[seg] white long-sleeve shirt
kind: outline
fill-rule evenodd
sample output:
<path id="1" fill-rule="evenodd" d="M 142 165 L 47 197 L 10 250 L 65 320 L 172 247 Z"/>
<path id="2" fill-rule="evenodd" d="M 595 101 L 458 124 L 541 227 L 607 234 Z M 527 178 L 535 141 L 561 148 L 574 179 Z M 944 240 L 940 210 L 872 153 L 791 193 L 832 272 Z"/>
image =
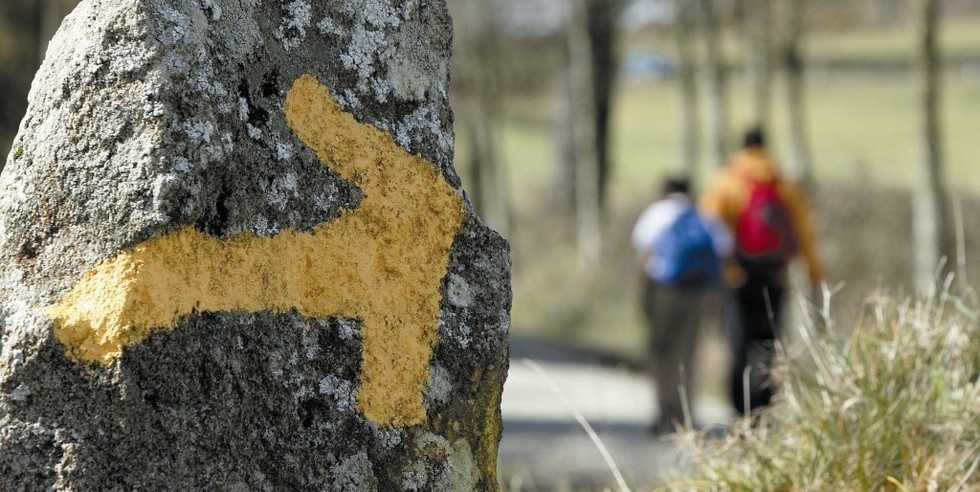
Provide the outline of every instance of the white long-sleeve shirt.
<path id="1" fill-rule="evenodd" d="M 631 237 L 633 246 L 640 253 L 651 253 L 652 246 L 658 239 L 677 219 L 680 214 L 695 206 L 687 195 L 679 193 L 672 193 L 666 197 L 653 203 L 641 214 L 634 227 Z M 712 239 L 712 245 L 719 258 L 724 258 L 734 253 L 734 240 L 732 235 L 725 224 L 720 220 L 706 219 L 702 215 L 701 219 L 705 225 Z"/>

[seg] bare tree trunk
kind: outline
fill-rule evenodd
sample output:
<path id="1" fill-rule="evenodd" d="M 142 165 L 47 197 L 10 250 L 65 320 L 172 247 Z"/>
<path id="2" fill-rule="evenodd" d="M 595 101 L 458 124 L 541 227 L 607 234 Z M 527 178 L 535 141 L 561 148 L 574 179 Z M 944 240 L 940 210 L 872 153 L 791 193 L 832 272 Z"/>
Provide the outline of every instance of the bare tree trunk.
<path id="1" fill-rule="evenodd" d="M 490 226 L 505 236 L 509 236 L 510 208 L 503 172 L 497 158 L 497 141 L 494 127 L 496 120 L 495 103 L 498 95 L 496 75 L 497 59 L 499 55 L 493 4 L 488 2 L 453 1 L 450 5 L 457 27 L 457 58 L 456 75 L 464 91 L 460 114 L 460 119 L 470 143 L 467 159 L 473 180 L 471 197 L 478 215 Z"/>
<path id="2" fill-rule="evenodd" d="M 553 124 L 553 129 L 555 148 L 554 174 L 552 180 L 552 199 L 554 207 L 569 217 L 573 217 L 575 213 L 576 165 L 574 142 L 573 105 L 573 95 L 571 85 L 572 76 L 570 73 L 571 67 L 567 66 L 556 78 L 556 95 Z"/>
<path id="3" fill-rule="evenodd" d="M 751 89 L 753 106 L 752 107 L 754 123 L 764 128 L 768 127 L 770 116 L 771 75 L 772 71 L 770 59 L 771 47 L 770 41 L 772 28 L 771 0 L 745 0 L 745 4 L 743 23 L 746 54 L 745 59 Z M 797 3 L 793 0 L 789 3 Z"/>
<path id="4" fill-rule="evenodd" d="M 676 39 L 680 56 L 680 61 L 678 83 L 680 96 L 681 134 L 680 158 L 683 174 L 689 179 L 693 179 L 696 175 L 699 153 L 700 133 L 699 128 L 697 86 L 695 67 L 695 48 L 693 42 L 693 26 L 696 6 L 688 0 L 675 0 L 675 23 Z"/>
<path id="5" fill-rule="evenodd" d="M 938 17 L 938 0 L 917 0 L 916 16 L 920 23 L 918 44 L 919 74 L 921 78 L 922 102 L 922 141 L 923 159 L 915 178 L 913 197 L 913 229 L 915 241 L 916 285 L 920 292 L 926 292 L 935 285 L 935 272 L 943 255 L 949 252 L 946 223 L 946 195 L 943 182 L 941 136 L 939 109 L 941 91 L 940 82 L 940 61 L 937 45 Z"/>
<path id="6" fill-rule="evenodd" d="M 473 203 L 478 215 L 483 219 L 485 223 L 505 237 L 509 237 L 510 219 L 510 210 L 505 179 L 497 158 L 496 145 L 496 133 L 493 127 L 497 113 L 492 109 L 494 99 L 484 92 L 473 95 L 464 105 L 466 109 L 462 113 L 463 125 L 469 137 L 470 147 L 467 159 L 473 174 Z"/>
<path id="7" fill-rule="evenodd" d="M 699 25 L 705 41 L 707 54 L 704 73 L 705 83 L 708 94 L 709 130 L 708 138 L 711 144 L 711 158 L 717 166 L 723 166 L 728 158 L 727 138 L 728 114 L 726 96 L 726 79 L 724 63 L 720 49 L 716 15 L 714 9 L 715 2 L 711 0 L 699 0 Z"/>
<path id="8" fill-rule="evenodd" d="M 558 116 L 556 120 L 556 141 L 558 145 L 558 163 L 555 181 L 559 206 L 571 202 L 575 218 L 577 242 L 583 258 L 592 263 L 598 261 L 601 251 L 601 226 L 604 200 L 610 167 L 608 147 L 611 100 L 616 71 L 616 61 L 614 53 L 615 21 L 621 5 L 621 0 L 577 0 L 569 3 L 571 11 L 567 32 L 568 62 L 567 77 L 561 82 L 563 98 L 559 101 Z"/>
<path id="9" fill-rule="evenodd" d="M 595 114 L 595 139 L 597 172 L 598 202 L 600 212 L 604 210 L 608 179 L 611 167 L 609 152 L 609 126 L 613 90 L 616 81 L 617 61 L 615 54 L 616 22 L 621 4 L 620 0 L 591 0 L 586 2 L 588 9 L 587 15 L 591 56 Z"/>
<path id="10" fill-rule="evenodd" d="M 790 144 L 790 176 L 807 190 L 812 188 L 812 168 L 806 122 L 804 64 L 800 50 L 800 42 L 806 30 L 805 8 L 808 3 L 804 0 L 793 0 L 784 3 L 786 29 L 782 58 L 785 77 Z"/>
<path id="11" fill-rule="evenodd" d="M 596 88 L 593 72 L 594 65 L 589 23 L 589 1 L 571 1 L 571 16 L 568 32 L 570 91 L 571 98 L 572 144 L 575 162 L 575 215 L 577 243 L 582 257 L 591 263 L 597 263 L 601 253 L 601 219 L 599 177 L 599 162 L 597 139 L 598 133 L 596 115 Z"/>

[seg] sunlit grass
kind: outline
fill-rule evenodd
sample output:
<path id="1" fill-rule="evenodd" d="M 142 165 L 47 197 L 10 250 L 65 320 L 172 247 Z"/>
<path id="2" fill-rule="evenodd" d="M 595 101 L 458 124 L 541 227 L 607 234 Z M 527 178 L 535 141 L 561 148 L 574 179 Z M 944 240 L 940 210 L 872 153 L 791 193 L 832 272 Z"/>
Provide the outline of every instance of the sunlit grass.
<path id="1" fill-rule="evenodd" d="M 813 73 L 810 77 L 806 102 L 815 175 L 819 181 L 829 184 L 859 181 L 908 189 L 920 155 L 920 107 L 917 102 L 915 80 L 903 75 L 854 75 Z M 679 170 L 679 125 L 673 85 L 665 82 L 643 84 L 624 84 L 618 96 L 614 128 L 614 195 L 619 191 L 634 192 L 641 186 L 652 192 L 657 176 Z M 948 182 L 959 190 L 980 190 L 980 174 L 974 170 L 980 150 L 980 139 L 975 138 L 977 117 L 980 113 L 980 76 L 950 74 L 946 79 L 942 117 Z M 730 141 L 734 142 L 749 124 L 747 88 L 742 80 L 734 79 L 729 91 L 731 104 Z M 776 158 L 784 161 L 788 152 L 786 114 L 781 84 L 774 91 L 773 125 L 770 132 Z M 711 173 L 710 163 L 701 162 L 698 176 Z"/>
<path id="2" fill-rule="evenodd" d="M 818 181 L 827 183 L 865 181 L 890 187 L 909 188 L 920 155 L 919 116 L 914 80 L 904 75 L 850 75 L 813 73 L 809 80 L 807 98 L 808 121 L 815 173 Z M 615 201 L 639 193 L 652 194 L 660 177 L 681 171 L 679 113 L 676 101 L 676 88 L 671 81 L 625 82 L 618 87 L 612 121 L 612 169 L 610 197 Z M 547 118 L 533 119 L 505 114 L 498 131 L 501 159 L 507 174 L 512 202 L 518 209 L 540 205 L 533 199 L 548 188 L 555 172 L 554 126 Z M 980 190 L 980 174 L 974 170 L 980 151 L 980 139 L 974 137 L 980 106 L 980 74 L 949 74 L 946 78 L 942 116 L 948 180 L 951 186 L 962 191 Z M 734 79 L 729 90 L 732 114 L 730 121 L 730 141 L 734 142 L 749 123 L 746 90 L 742 80 Z M 781 87 L 777 86 L 774 96 L 773 123 L 771 133 L 775 155 L 781 159 L 787 152 L 786 116 Z M 549 112 L 548 96 L 539 96 L 545 100 L 519 101 L 515 105 L 533 104 Z M 700 162 L 698 175 L 703 181 L 714 171 L 707 162 Z M 457 134 L 459 156 L 467 146 L 465 135 Z"/>
<path id="3" fill-rule="evenodd" d="M 914 58 L 916 51 L 916 25 L 912 19 L 881 26 L 811 26 L 802 39 L 802 51 L 810 63 L 817 65 L 898 67 L 909 64 Z M 952 62 L 980 57 L 980 20 L 972 17 L 942 19 L 939 32 L 939 46 L 944 58 Z M 622 44 L 623 52 L 637 49 L 653 51 L 671 57 L 677 57 L 676 42 L 669 30 L 664 28 L 649 28 L 641 31 L 626 33 Z M 720 32 L 720 45 L 725 63 L 736 67 L 742 64 L 745 46 L 741 31 L 735 26 L 726 26 Z M 703 42 L 699 37 L 694 39 L 700 49 Z M 778 42 L 780 31 L 776 29 L 774 42 Z"/>
<path id="4" fill-rule="evenodd" d="M 976 490 L 980 485 L 980 378 L 980 322 L 972 296 L 952 296 L 947 288 L 937 295 L 904 302 L 881 296 L 869 300 L 866 313 L 848 340 L 840 339 L 830 331 L 807 326 L 800 329 L 798 344 L 782 353 L 778 373 L 783 387 L 773 406 L 754 421 L 745 421 L 723 440 L 704 441 L 694 434 L 687 436 L 701 458 L 701 466 L 695 477 L 673 481 L 667 488 L 681 490 Z"/>
<path id="5" fill-rule="evenodd" d="M 859 182 L 909 189 L 914 182 L 914 171 L 922 156 L 920 105 L 915 81 L 908 76 L 817 76 L 812 77 L 808 99 L 811 133 L 816 177 L 831 184 L 842 181 Z M 947 183 L 957 191 L 973 193 L 980 188 L 980 175 L 974 169 L 979 146 L 975 134 L 975 122 L 980 111 L 980 76 L 959 75 L 947 73 L 941 117 Z"/>
<path id="6" fill-rule="evenodd" d="M 654 197 L 662 177 L 680 171 L 680 131 L 677 83 L 672 79 L 649 81 L 620 79 L 612 113 L 611 171 L 603 262 L 593 269 L 582 264 L 574 248 L 572 227 L 548 201 L 557 172 L 555 138 L 556 99 L 553 94 L 514 96 L 498 104 L 498 155 L 507 179 L 514 220 L 510 235 L 514 245 L 514 326 L 517 331 L 531 332 L 576 343 L 597 345 L 636 356 L 642 355 L 644 329 L 639 311 L 634 255 L 627 240 L 633 220 Z M 908 241 L 882 251 L 880 247 L 910 235 L 906 207 L 893 207 L 911 187 L 921 154 L 916 80 L 902 70 L 847 72 L 813 69 L 808 73 L 806 102 L 816 188 L 834 202 L 815 205 L 820 243 L 832 282 L 844 281 L 858 295 L 882 281 L 906 282 Z M 951 68 L 945 72 L 942 114 L 946 180 L 954 192 L 969 197 L 980 193 L 980 172 L 976 172 L 980 143 L 975 130 L 980 112 L 980 69 Z M 887 57 L 887 51 L 903 50 L 908 29 L 900 27 L 887 32 L 871 31 L 814 33 L 810 47 L 815 56 Z M 745 80 L 734 73 L 728 91 L 731 108 L 729 140 L 734 143 L 749 122 L 750 92 Z M 787 120 L 782 82 L 777 78 L 773 93 L 773 117 L 770 133 L 774 156 L 783 163 L 788 157 Z M 954 21 L 946 25 L 946 46 L 966 52 L 980 53 L 980 30 L 977 21 Z M 702 144 L 702 162 L 697 163 L 696 189 L 703 189 L 715 171 Z M 457 156 L 466 156 L 466 134 L 458 132 Z M 661 34 L 643 42 L 670 44 L 670 38 Z M 470 182 L 464 160 L 456 160 L 467 186 Z M 888 201 L 875 202 L 878 191 L 890 194 Z M 861 210 L 843 210 L 849 204 Z M 857 243 L 871 239 L 873 246 Z"/>
<path id="7" fill-rule="evenodd" d="M 879 490 L 928 490 L 934 483 L 941 491 L 955 486 L 979 455 L 977 372 L 979 367 L 975 305 L 949 296 L 920 302 L 879 299 L 861 309 L 862 295 L 877 287 L 901 293 L 910 280 L 909 207 L 907 196 L 920 158 L 918 89 L 911 73 L 896 68 L 911 51 L 911 28 L 901 27 L 883 31 L 816 33 L 806 48 L 818 61 L 855 63 L 874 59 L 894 65 L 884 71 L 810 71 L 807 81 L 808 120 L 817 190 L 813 197 L 821 251 L 831 283 L 844 283 L 832 315 L 847 333 L 865 312 L 850 342 L 827 333 L 813 340 L 813 351 L 800 344 L 791 348 L 783 401 L 766 425 L 745 429 L 741 438 L 722 442 L 721 461 L 710 458 L 707 480 L 722 483 L 710 490 Z M 675 81 L 622 81 L 619 85 L 613 113 L 612 172 L 603 261 L 591 267 L 582 263 L 574 248 L 571 225 L 548 206 L 547 194 L 555 172 L 553 98 L 549 95 L 505 101 L 499 135 L 514 208 L 514 330 L 568 342 L 613 350 L 640 359 L 643 355 L 645 330 L 639 308 L 638 273 L 627 235 L 641 209 L 652 200 L 661 177 L 679 171 L 680 124 Z M 975 129 L 980 117 L 980 69 L 951 66 L 944 75 L 943 129 L 947 182 L 954 191 L 967 197 L 967 253 L 972 281 L 980 277 L 973 248 L 980 244 L 980 233 L 968 221 L 980 213 L 980 172 L 975 171 L 980 145 Z M 943 45 L 951 57 L 980 55 L 980 30 L 976 21 L 954 21 L 945 26 Z M 729 88 L 731 140 L 749 123 L 749 91 L 744 80 L 734 75 Z M 788 156 L 783 87 L 776 83 L 771 131 L 774 155 L 783 162 Z M 707 162 L 700 162 L 697 185 L 704 186 L 713 171 Z M 812 357 L 827 358 L 832 377 L 820 373 Z M 671 50 L 669 37 L 653 36 L 648 45 Z M 976 472 L 968 478 L 966 490 L 980 489 Z M 731 60 L 737 59 L 737 45 L 727 43 Z"/>
<path id="8" fill-rule="evenodd" d="M 816 30 L 805 41 L 805 50 L 808 57 L 816 63 L 847 63 L 851 64 L 908 62 L 914 58 L 917 26 L 911 21 L 878 28 L 842 29 Z M 956 60 L 965 57 L 977 57 L 980 53 L 980 32 L 977 28 L 978 21 L 972 18 L 958 19 L 944 19 L 940 27 L 939 46 L 947 60 Z"/>
<path id="9" fill-rule="evenodd" d="M 540 325 L 569 317 L 591 326 L 590 319 L 622 325 L 619 346 L 628 346 L 629 333 L 643 333 L 635 308 L 635 279 L 629 275 L 633 254 L 624 239 L 641 208 L 654 198 L 659 179 L 680 169 L 677 147 L 679 139 L 674 85 L 661 82 L 643 84 L 623 84 L 618 94 L 613 126 L 613 171 L 610 186 L 610 224 L 606 231 L 608 259 L 597 276 L 592 272 L 575 272 L 575 249 L 555 242 L 557 231 L 549 239 L 541 236 L 542 231 L 561 229 L 554 216 L 532 211 L 547 204 L 546 195 L 555 172 L 553 126 L 540 122 L 503 122 L 502 158 L 511 182 L 510 191 L 516 214 L 515 241 L 532 241 L 523 250 L 530 256 L 522 259 L 520 244 L 516 245 L 515 288 L 519 294 L 514 300 L 514 324 L 522 329 L 544 329 Z M 818 187 L 853 189 L 869 186 L 895 190 L 909 190 L 920 153 L 914 87 L 906 77 L 829 75 L 811 79 L 808 101 L 814 172 Z M 980 174 L 973 169 L 980 152 L 980 139 L 975 137 L 974 122 L 980 112 L 980 83 L 963 77 L 948 78 L 945 107 L 946 179 L 956 192 L 974 195 L 980 188 Z M 772 136 L 776 158 L 785 159 L 785 113 L 777 100 Z M 843 252 L 858 245 L 848 243 L 846 229 L 868 227 L 853 221 L 845 223 L 824 222 L 842 243 L 825 244 L 825 248 Z M 733 98 L 734 121 L 746 122 L 746 103 Z M 712 170 L 708 163 L 700 163 L 701 187 Z M 613 272 L 618 282 L 595 280 Z M 742 85 L 733 83 L 732 94 L 745 93 Z M 585 327 L 578 331 L 592 338 L 601 338 Z M 906 236 L 909 231 L 900 229 L 881 232 Z M 606 294 L 592 292 L 598 284 L 610 291 Z M 590 314 L 572 315 L 560 311 L 584 311 Z M 874 210 L 883 214 L 901 212 L 897 210 Z M 832 279 L 836 281 L 854 281 L 853 277 Z"/>

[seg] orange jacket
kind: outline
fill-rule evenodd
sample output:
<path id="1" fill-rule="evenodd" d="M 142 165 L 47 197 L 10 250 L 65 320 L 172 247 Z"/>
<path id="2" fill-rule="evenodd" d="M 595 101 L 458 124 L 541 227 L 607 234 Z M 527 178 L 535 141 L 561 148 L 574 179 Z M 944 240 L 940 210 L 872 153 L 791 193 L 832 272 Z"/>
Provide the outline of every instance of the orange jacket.
<path id="1" fill-rule="evenodd" d="M 778 193 L 790 212 L 800 244 L 800 252 L 807 264 L 810 281 L 815 284 L 822 280 L 822 269 L 817 257 L 807 208 L 801 190 L 793 184 L 781 179 L 777 170 L 763 148 L 753 147 L 739 152 L 731 159 L 710 189 L 702 195 L 699 205 L 705 215 L 723 220 L 734 233 L 738 217 L 746 206 L 750 195 L 750 184 L 753 180 L 766 182 L 775 179 L 779 180 Z M 743 278 L 741 272 L 730 272 L 728 279 L 734 280 Z"/>

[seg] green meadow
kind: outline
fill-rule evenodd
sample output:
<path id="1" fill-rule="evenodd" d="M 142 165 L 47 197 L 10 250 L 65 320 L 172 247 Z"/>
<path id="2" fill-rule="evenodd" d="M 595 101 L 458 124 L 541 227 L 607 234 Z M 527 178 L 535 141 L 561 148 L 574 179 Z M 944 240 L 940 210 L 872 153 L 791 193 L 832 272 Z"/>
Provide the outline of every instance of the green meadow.
<path id="1" fill-rule="evenodd" d="M 682 169 L 677 79 L 641 80 L 622 77 L 617 86 L 612 117 L 612 169 L 605 220 L 603 257 L 598 265 L 585 265 L 575 253 L 571 223 L 550 206 L 550 185 L 556 173 L 553 114 L 557 103 L 553 94 L 514 95 L 503 100 L 497 127 L 499 154 L 505 175 L 513 214 L 510 237 L 514 250 L 513 331 L 558 339 L 567 343 L 593 345 L 635 358 L 643 356 L 643 329 L 638 310 L 637 275 L 628 237 L 633 220 L 654 197 L 660 179 Z M 838 313 L 850 319 L 859 315 L 866 296 L 876 289 L 905 294 L 911 285 L 909 191 L 920 157 L 918 81 L 910 64 L 913 34 L 909 28 L 814 33 L 805 45 L 809 61 L 805 101 L 815 186 L 810 198 L 829 284 L 839 291 L 834 304 Z M 980 189 L 980 101 L 980 31 L 977 21 L 950 22 L 942 39 L 948 62 L 943 74 L 942 117 L 946 183 L 965 209 L 968 265 L 980 260 L 975 250 L 969 215 Z M 727 95 L 730 107 L 729 140 L 732 147 L 749 123 L 750 88 L 738 69 L 737 42 L 729 35 L 726 44 L 731 69 Z M 769 131 L 773 154 L 783 163 L 788 157 L 785 93 L 780 73 L 773 77 L 772 116 Z M 625 38 L 623 50 L 644 49 L 670 54 L 670 39 L 657 34 L 641 34 Z M 707 160 L 705 143 L 696 174 L 695 188 L 704 188 L 715 170 Z M 457 134 L 457 155 L 465 155 L 467 144 L 462 131 Z M 466 186 L 468 169 L 458 160 Z"/>
<path id="2" fill-rule="evenodd" d="M 783 388 L 770 411 L 755 419 L 736 420 L 727 436 L 708 438 L 697 432 L 682 433 L 680 440 L 690 443 L 696 466 L 689 473 L 652 490 L 976 490 L 980 485 L 980 398 L 977 297 L 973 284 L 980 276 L 980 82 L 980 20 L 962 20 L 945 23 L 942 117 L 946 183 L 962 215 L 963 263 L 949 259 L 958 275 L 939 279 L 933 295 L 917 299 L 912 291 L 910 193 L 921 153 L 919 91 L 911 58 L 913 32 L 907 28 L 814 33 L 806 46 L 811 64 L 807 74 L 806 105 L 814 184 L 809 197 L 831 298 L 828 305 L 812 306 L 803 295 L 805 283 L 801 270 L 792 272 L 797 289 L 775 373 Z M 514 261 L 513 332 L 598 348 L 640 363 L 645 353 L 645 329 L 639 310 L 639 271 L 628 240 L 634 219 L 654 197 L 661 178 L 681 170 L 678 82 L 667 80 L 620 80 L 612 119 L 612 172 L 605 218 L 602 259 L 598 264 L 586 265 L 575 252 L 573 225 L 548 201 L 555 172 L 554 95 L 517 96 L 504 101 L 497 134 L 513 213 L 510 235 Z M 695 390 L 722 398 L 727 354 L 717 317 L 720 296 L 715 296 L 702 342 Z M 735 69 L 728 86 L 731 143 L 749 123 L 749 86 Z M 776 73 L 770 133 L 773 155 L 783 163 L 788 157 L 784 87 Z M 627 40 L 625 49 L 640 47 L 670 55 L 670 40 L 646 33 Z M 713 164 L 698 162 L 695 186 L 702 189 L 712 178 Z M 738 66 L 737 45 L 729 35 L 726 45 L 729 62 Z M 468 144 L 461 138 L 457 151 L 465 152 Z"/>

